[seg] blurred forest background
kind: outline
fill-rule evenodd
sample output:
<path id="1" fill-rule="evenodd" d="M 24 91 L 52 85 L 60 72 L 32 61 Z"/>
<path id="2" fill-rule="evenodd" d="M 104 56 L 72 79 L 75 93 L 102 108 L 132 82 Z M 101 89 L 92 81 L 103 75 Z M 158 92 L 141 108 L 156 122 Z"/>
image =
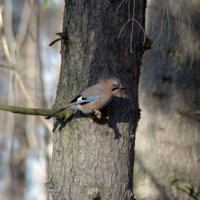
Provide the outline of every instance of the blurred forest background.
<path id="1" fill-rule="evenodd" d="M 60 64 L 59 43 L 49 48 L 49 43 L 56 38 L 54 33 L 62 31 L 62 26 L 64 5 L 64 1 L 58 0 L 41 1 L 29 0 L 5 0 L 0 3 L 0 43 L 0 93 L 1 91 L 0 102 L 3 103 L 27 107 L 50 108 L 54 102 L 59 74 Z M 0 199 L 46 199 L 46 189 L 44 183 L 47 182 L 48 162 L 52 147 L 51 134 L 52 126 L 50 122 L 43 117 L 20 115 L 0 111 Z"/>
<path id="2" fill-rule="evenodd" d="M 145 53 L 141 69 L 140 90 L 140 107 L 142 111 L 136 138 L 136 159 L 134 180 L 136 200 L 200 199 L 200 72 L 200 0 L 194 0 L 148 0 L 146 16 L 146 31 L 149 38 L 154 42 L 151 50 Z M 58 0 L 0 0 L 0 103 L 29 107 L 51 108 L 55 98 L 60 67 L 60 42 L 49 48 L 49 43 L 57 38 L 54 33 L 61 32 L 63 19 L 64 1 Z M 52 150 L 51 131 L 52 127 L 51 123 L 42 117 L 21 115 L 0 111 L 0 199 L 11 199 L 40 200 L 47 199 L 47 191 L 44 183 L 48 181 L 48 164 Z M 119 4 L 128 4 L 128 0 L 122 0 Z"/>

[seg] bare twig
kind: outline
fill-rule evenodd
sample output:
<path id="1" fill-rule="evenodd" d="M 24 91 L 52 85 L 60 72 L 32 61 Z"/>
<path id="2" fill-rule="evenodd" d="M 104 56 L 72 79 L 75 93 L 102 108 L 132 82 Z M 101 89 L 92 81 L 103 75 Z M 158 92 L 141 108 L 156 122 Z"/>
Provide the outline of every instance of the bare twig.
<path id="1" fill-rule="evenodd" d="M 117 8 L 115 13 L 114 15 L 115 17 L 119 9 L 124 2 L 126 0 L 122 0 Z"/>
<path id="2" fill-rule="evenodd" d="M 12 58 L 8 45 L 7 41 L 4 35 L 2 35 L 1 40 L 2 40 L 2 44 L 5 55 L 9 62 L 12 63 Z"/>
<path id="3" fill-rule="evenodd" d="M 28 101 L 29 104 L 34 105 L 34 103 L 31 96 L 27 91 L 25 85 L 22 80 L 19 74 L 16 72 L 16 77 L 17 83 L 18 83 L 21 90 L 25 97 Z"/>
<path id="4" fill-rule="evenodd" d="M 155 44 L 158 40 L 159 40 L 161 36 L 163 31 L 164 18 L 165 14 L 163 9 L 162 15 L 161 24 L 160 32 L 156 39 L 154 41 L 154 46 Z M 164 8 L 164 2 L 162 7 Z M 162 0 L 162 2 L 163 2 L 163 1 Z"/>
<path id="5" fill-rule="evenodd" d="M 164 2 L 166 10 L 167 21 L 168 25 L 168 38 L 167 36 L 169 42 L 170 37 L 171 29 L 169 14 L 169 9 L 167 4 L 166 6 L 166 2 Z"/>
<path id="6" fill-rule="evenodd" d="M 2 34 L 1 39 L 3 48 L 5 55 L 10 63 L 12 63 L 12 59 L 9 49 L 6 39 L 3 33 Z M 4 8 L 0 7 L 0 29 L 3 29 L 4 23 L 2 15 L 2 9 Z"/>
<path id="7" fill-rule="evenodd" d="M 48 116 L 55 112 L 54 111 L 49 109 L 32 108 L 28 108 L 16 106 L 13 106 L 5 104 L 0 104 L 0 110 L 5 111 L 11 112 L 14 113 L 29 115 L 35 115 L 39 116 L 41 121 L 49 131 L 50 132 L 52 131 L 51 127 L 47 121 L 42 117 L 44 116 Z M 60 114 L 56 114 L 55 117 L 63 118 L 65 115 L 62 113 L 58 113 Z"/>
<path id="8" fill-rule="evenodd" d="M 160 12 L 163 8 L 163 6 L 160 6 L 158 10 L 155 14 L 152 20 L 151 25 L 152 29 L 151 27 L 151 32 L 155 31 L 154 30 L 154 25 L 157 17 Z"/>
<path id="9" fill-rule="evenodd" d="M 4 25 L 4 30 L 5 36 L 8 46 L 12 59 L 12 63 L 15 63 L 16 57 L 16 52 L 17 46 L 14 36 L 12 26 L 12 0 L 4 0 L 4 10 L 3 14 L 4 13 L 3 17 Z"/>
<path id="10" fill-rule="evenodd" d="M 22 114 L 31 115 L 47 116 L 48 116 L 53 113 L 53 111 L 49 109 L 45 109 L 33 108 L 24 108 L 26 107 L 13 106 L 4 104 L 0 104 L 0 110 L 4 111 L 8 111 L 14 113 Z"/>
<path id="11" fill-rule="evenodd" d="M 133 36 L 134 24 L 134 20 L 132 20 L 132 28 L 131 33 L 130 46 L 130 53 L 134 52 L 133 51 L 133 47 L 132 44 L 133 40 Z M 135 0 L 133 0 L 133 3 L 132 14 L 133 19 L 135 15 Z"/>
<path id="12" fill-rule="evenodd" d="M 40 7 L 38 4 L 36 10 L 37 8 L 36 25 L 36 30 L 37 28 L 36 35 L 36 46 L 37 50 L 36 53 L 38 57 L 38 62 L 39 60 L 38 65 L 39 69 L 35 69 L 38 70 L 38 78 L 39 84 L 37 84 L 41 87 L 38 88 L 40 91 L 41 104 L 44 106 L 48 105 L 47 104 L 45 96 L 45 85 L 43 76 L 44 72 L 44 68 L 41 55 L 42 55 L 40 41 L 40 22 L 41 12 Z"/>
<path id="13" fill-rule="evenodd" d="M 130 0 L 128 2 L 128 18 L 129 20 L 131 18 L 131 13 L 130 8 L 131 10 L 130 6 L 131 8 L 130 4 Z M 135 15 L 132 16 L 133 18 L 134 16 Z"/>
<path id="14" fill-rule="evenodd" d="M 187 7 L 182 8 L 185 9 L 188 21 L 188 25 L 189 25 L 191 32 L 192 30 L 192 28 L 194 32 L 196 32 L 193 24 L 190 18 L 190 17 Z"/>
<path id="15" fill-rule="evenodd" d="M 20 49 L 25 38 L 27 33 L 29 22 L 31 18 L 32 13 L 31 10 L 32 5 L 33 7 L 33 2 L 32 0 L 30 1 L 25 1 L 24 4 L 22 12 L 19 26 L 17 35 L 16 36 L 16 42 L 18 46 L 17 45 L 18 50 Z"/>
<path id="16" fill-rule="evenodd" d="M 144 34 L 143 46 L 145 43 L 146 37 L 146 33 L 144 29 L 141 25 L 139 21 L 134 18 L 131 18 L 128 20 L 127 21 L 122 27 L 118 35 L 118 40 L 119 38 L 121 35 L 121 34 L 123 31 L 126 25 L 133 20 L 136 22 L 143 32 Z"/>

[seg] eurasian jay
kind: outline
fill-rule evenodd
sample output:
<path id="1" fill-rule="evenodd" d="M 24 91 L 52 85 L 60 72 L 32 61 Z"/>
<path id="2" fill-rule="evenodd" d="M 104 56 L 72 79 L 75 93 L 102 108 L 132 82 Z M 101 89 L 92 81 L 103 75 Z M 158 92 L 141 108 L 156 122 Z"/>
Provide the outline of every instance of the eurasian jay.
<path id="1" fill-rule="evenodd" d="M 69 109 L 80 110 L 82 113 L 87 114 L 93 113 L 95 114 L 97 118 L 101 118 L 101 114 L 100 110 L 107 105 L 120 89 L 124 89 L 119 79 L 115 78 L 112 78 L 108 79 L 103 79 L 99 81 L 100 82 L 88 88 L 75 98 L 67 105 L 62 108 L 57 110 L 45 119 L 49 119 L 59 113 L 65 110 L 71 108 Z"/>

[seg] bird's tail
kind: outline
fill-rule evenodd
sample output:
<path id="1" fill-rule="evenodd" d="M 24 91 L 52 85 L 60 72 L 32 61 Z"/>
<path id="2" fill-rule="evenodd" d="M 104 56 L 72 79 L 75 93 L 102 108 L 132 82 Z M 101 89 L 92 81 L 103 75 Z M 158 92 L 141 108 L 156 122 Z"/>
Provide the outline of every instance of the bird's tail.
<path id="1" fill-rule="evenodd" d="M 57 114 L 69 108 L 69 105 L 66 106 L 62 108 L 57 110 L 50 115 L 45 118 L 45 119 L 49 119 L 56 115 Z"/>

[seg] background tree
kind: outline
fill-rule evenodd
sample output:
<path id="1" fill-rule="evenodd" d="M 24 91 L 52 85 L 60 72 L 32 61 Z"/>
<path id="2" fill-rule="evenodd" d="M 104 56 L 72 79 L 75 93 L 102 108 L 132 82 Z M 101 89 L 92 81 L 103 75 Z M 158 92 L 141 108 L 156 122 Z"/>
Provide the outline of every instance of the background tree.
<path id="1" fill-rule="evenodd" d="M 5 103 L 13 105 L 32 107 L 45 107 L 52 104 L 52 100 L 55 94 L 49 95 L 49 91 L 54 91 L 56 83 L 55 78 L 51 78 L 51 82 L 47 81 L 50 73 L 55 76 L 59 65 L 59 56 L 53 48 L 47 48 L 52 38 L 55 28 L 59 30 L 59 21 L 58 14 L 59 6 L 50 4 L 44 5 L 39 3 L 39 1 L 27 0 L 6 0 L 0 2 L 0 94 L 0 104 Z M 19 115 L 15 115 L 8 112 L 4 112 L 0 111 L 0 199 L 39 199 L 46 199 L 46 189 L 44 183 L 47 179 L 48 155 L 48 144 L 52 144 L 49 138 L 49 134 L 51 130 L 51 125 L 42 117 Z M 53 59 L 57 58 L 56 63 Z M 51 59 L 48 58 L 53 55 Z"/>
<path id="2" fill-rule="evenodd" d="M 150 38 L 154 40 L 154 45 L 151 51 L 147 52 L 144 58 L 141 74 L 140 91 L 140 99 L 142 112 L 137 134 L 136 147 L 136 158 L 137 168 L 135 175 L 135 181 L 136 185 L 135 189 L 137 199 L 159 200 L 174 199 L 200 199 L 199 193 L 200 184 L 199 180 L 200 168 L 200 126 L 199 122 L 200 98 L 200 70 L 199 66 L 200 62 L 200 33 L 199 16 L 200 2 L 180 0 L 176 1 L 161 1 L 155 0 L 149 2 L 147 9 L 147 32 Z"/>

